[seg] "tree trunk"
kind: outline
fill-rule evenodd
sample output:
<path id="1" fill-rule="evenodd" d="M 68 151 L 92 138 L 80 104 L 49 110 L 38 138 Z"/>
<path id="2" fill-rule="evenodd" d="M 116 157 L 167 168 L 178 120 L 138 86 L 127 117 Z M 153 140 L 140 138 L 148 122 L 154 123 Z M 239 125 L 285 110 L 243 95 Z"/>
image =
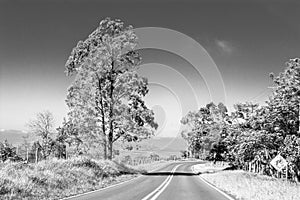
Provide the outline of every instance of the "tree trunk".
<path id="1" fill-rule="evenodd" d="M 106 135 L 105 131 L 106 133 L 105 126 L 105 120 L 104 111 L 102 108 L 101 112 L 102 110 L 102 131 L 103 137 L 102 135 L 103 139 L 103 150 L 104 158 L 106 161 L 107 157 L 107 140 Z M 101 98 L 101 103 L 103 107 L 103 102 Z"/>
<path id="2" fill-rule="evenodd" d="M 103 134 L 103 156 L 106 161 L 107 158 L 107 143 L 106 136 L 107 135 Z"/>
<path id="3" fill-rule="evenodd" d="M 108 159 L 111 160 L 112 160 L 113 154 L 113 110 L 114 102 L 113 98 L 114 84 L 113 71 L 114 73 L 114 61 L 112 61 L 112 68 L 110 72 L 110 102 L 109 119 L 109 126 L 108 143 Z"/>
<path id="4" fill-rule="evenodd" d="M 110 140 L 110 135 L 109 133 L 108 147 L 108 154 L 107 158 L 110 160 L 112 160 L 113 156 L 113 147 L 112 136 Z"/>
<path id="5" fill-rule="evenodd" d="M 101 126 L 102 130 L 102 134 L 103 144 L 102 142 L 103 148 L 103 154 L 104 154 L 103 156 L 106 161 L 107 157 L 107 141 L 106 134 L 105 121 L 105 117 L 104 106 L 102 93 L 101 80 L 99 76 L 97 74 L 98 82 L 98 86 L 100 97 L 100 101 L 101 109 L 100 107 L 101 118 L 102 128 Z"/>

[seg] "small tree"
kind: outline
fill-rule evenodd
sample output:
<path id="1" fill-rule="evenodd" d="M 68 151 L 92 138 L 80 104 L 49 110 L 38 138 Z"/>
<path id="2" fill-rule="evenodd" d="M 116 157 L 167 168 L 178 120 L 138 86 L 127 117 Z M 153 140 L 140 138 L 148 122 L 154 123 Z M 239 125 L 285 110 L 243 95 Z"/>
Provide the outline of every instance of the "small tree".
<path id="1" fill-rule="evenodd" d="M 7 160 L 15 161 L 22 160 L 17 154 L 16 149 L 16 147 L 13 147 L 11 144 L 10 145 L 6 139 L 2 144 L 0 141 L 0 159 L 3 163 L 4 162 Z"/>
<path id="2" fill-rule="evenodd" d="M 41 112 L 36 115 L 36 119 L 32 120 L 28 123 L 28 127 L 29 127 L 31 132 L 36 136 L 40 142 L 39 143 L 41 147 L 41 152 L 43 156 L 44 160 L 45 159 L 51 154 L 53 143 L 53 138 L 55 133 L 54 130 L 54 118 L 51 112 L 47 111 L 42 111 L 44 112 Z"/>

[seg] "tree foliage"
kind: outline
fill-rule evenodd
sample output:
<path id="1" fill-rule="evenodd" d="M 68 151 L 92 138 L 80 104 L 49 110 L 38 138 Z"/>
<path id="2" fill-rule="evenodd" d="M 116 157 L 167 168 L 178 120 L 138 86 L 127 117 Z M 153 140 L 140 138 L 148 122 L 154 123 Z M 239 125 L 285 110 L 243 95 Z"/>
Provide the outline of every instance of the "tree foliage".
<path id="1" fill-rule="evenodd" d="M 17 155 L 16 148 L 17 147 L 13 147 L 11 144 L 10 145 L 6 139 L 2 144 L 0 141 L 0 161 L 4 162 L 8 160 L 13 161 L 18 161 L 23 160 Z"/>
<path id="2" fill-rule="evenodd" d="M 31 120 L 28 124 L 31 133 L 33 133 L 38 139 L 39 144 L 41 149 L 42 157 L 45 159 L 51 155 L 52 151 L 53 142 L 55 134 L 54 125 L 54 119 L 53 114 L 49 111 L 44 111 L 37 114 L 35 119 Z"/>
<path id="3" fill-rule="evenodd" d="M 221 145 L 221 139 L 223 132 L 223 130 L 226 125 L 226 120 L 228 115 L 227 112 L 227 108 L 221 103 L 217 106 L 213 103 L 209 103 L 205 107 L 201 108 L 196 112 L 189 112 L 181 121 L 182 124 L 186 126 L 187 129 L 182 133 L 183 137 L 188 141 L 190 154 L 198 157 L 200 151 L 205 152 L 209 151 L 212 147 L 216 148 L 216 147 Z M 217 150 L 215 153 L 219 153 Z"/>
<path id="4" fill-rule="evenodd" d="M 300 177 L 300 137 L 299 128 L 300 84 L 300 59 L 292 59 L 287 62 L 286 67 L 283 72 L 275 77 L 272 73 L 270 76 L 274 83 L 273 92 L 269 99 L 263 107 L 250 102 L 234 104 L 234 111 L 228 116 L 226 108 L 221 109 L 223 106 L 216 107 L 212 102 L 197 112 L 190 112 L 181 120 L 182 124 L 187 125 L 189 128 L 184 137 L 188 141 L 189 147 L 192 151 L 201 152 L 208 142 L 215 141 L 209 150 L 209 155 L 206 157 L 216 160 L 226 160 L 237 166 L 242 167 L 248 162 L 257 161 L 267 166 L 271 159 L 280 154 L 288 160 L 291 172 Z"/>
<path id="5" fill-rule="evenodd" d="M 97 142 L 102 144 L 105 158 L 107 153 L 108 158 L 111 159 L 113 151 L 113 143 L 120 138 L 128 140 L 133 140 L 147 138 L 153 133 L 152 128 L 156 128 L 156 123 L 154 123 L 154 113 L 146 107 L 143 98 L 148 92 L 147 83 L 147 79 L 138 75 L 136 70 L 141 61 L 141 57 L 135 49 L 137 43 L 137 39 L 132 26 L 125 26 L 122 21 L 106 18 L 100 22 L 99 27 L 89 35 L 85 41 L 79 41 L 77 45 L 73 50 L 66 64 L 66 71 L 67 75 L 74 75 L 75 79 L 68 91 L 66 102 L 70 110 L 69 116 L 73 124 L 78 124 L 79 130 L 89 137 L 94 137 Z"/>

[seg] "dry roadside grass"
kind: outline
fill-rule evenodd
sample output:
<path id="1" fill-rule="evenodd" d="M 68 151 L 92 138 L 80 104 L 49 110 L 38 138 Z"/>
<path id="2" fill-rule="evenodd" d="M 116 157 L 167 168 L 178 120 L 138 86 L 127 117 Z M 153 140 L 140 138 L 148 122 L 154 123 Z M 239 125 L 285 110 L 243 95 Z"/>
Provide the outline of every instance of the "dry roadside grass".
<path id="1" fill-rule="evenodd" d="M 278 179 L 262 175 L 251 173 L 240 170 L 236 170 L 234 171 L 222 171 L 214 173 L 203 174 L 201 175 L 204 179 L 226 192 L 234 196 L 238 199 L 249 200 L 300 200 L 300 185 L 295 183 L 284 181 L 286 180 Z"/>
<path id="2" fill-rule="evenodd" d="M 114 162 L 112 161 L 96 160 L 86 157 L 79 157 L 66 160 L 53 159 L 42 161 L 36 164 L 12 163 L 14 162 L 4 163 L 0 163 L 0 199 L 2 199 L 42 200 L 57 199 L 99 189 L 137 177 L 140 174 L 163 166 L 167 164 L 167 161 L 161 161 L 143 165 L 134 166 L 126 166 L 121 163 Z"/>
<path id="3" fill-rule="evenodd" d="M 52 159 L 40 162 L 36 164 L 12 163 L 0 163 L 0 199 L 14 199 L 31 200 L 56 199 L 102 188 L 137 176 L 140 172 L 127 166 L 110 161 L 96 160 L 84 157 L 65 160 Z"/>

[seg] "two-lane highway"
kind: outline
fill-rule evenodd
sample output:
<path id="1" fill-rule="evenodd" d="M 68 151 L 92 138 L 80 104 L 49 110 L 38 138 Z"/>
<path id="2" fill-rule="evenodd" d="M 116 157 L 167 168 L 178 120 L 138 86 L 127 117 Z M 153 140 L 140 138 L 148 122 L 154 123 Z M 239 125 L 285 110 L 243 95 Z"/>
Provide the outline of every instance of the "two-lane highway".
<path id="1" fill-rule="evenodd" d="M 183 200 L 181 199 L 192 200 L 196 199 L 203 200 L 227 200 L 229 199 L 208 185 L 199 178 L 198 175 L 192 172 L 191 167 L 192 166 L 201 162 L 175 162 L 177 163 L 172 163 L 156 171 L 146 174 L 127 182 L 109 188 L 78 196 L 66 199 L 71 200 L 140 200 Z"/>

